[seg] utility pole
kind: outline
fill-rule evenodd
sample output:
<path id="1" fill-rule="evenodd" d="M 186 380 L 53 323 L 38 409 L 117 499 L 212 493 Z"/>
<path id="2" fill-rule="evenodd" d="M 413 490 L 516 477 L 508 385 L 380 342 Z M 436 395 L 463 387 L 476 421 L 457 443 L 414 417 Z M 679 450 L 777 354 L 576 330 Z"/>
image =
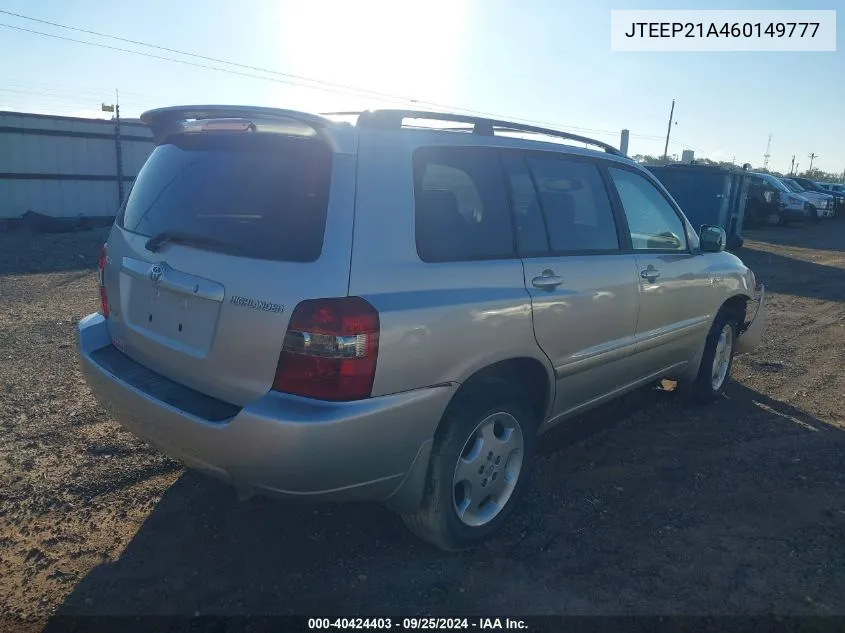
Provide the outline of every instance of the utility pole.
<path id="1" fill-rule="evenodd" d="M 766 151 L 764 155 L 764 166 L 763 164 L 764 170 L 768 168 L 769 159 L 770 157 L 770 149 L 772 136 L 771 132 L 768 136 L 768 139 Z"/>
<path id="2" fill-rule="evenodd" d="M 800 174 L 799 167 L 800 163 L 796 163 L 795 166 L 795 174 L 796 176 Z"/>
<path id="3" fill-rule="evenodd" d="M 670 112 L 670 116 L 668 125 L 663 158 L 665 162 L 668 157 L 668 147 L 671 130 L 674 110 L 675 101 L 673 98 Z"/>
<path id="4" fill-rule="evenodd" d="M 794 175 L 795 159 L 795 155 L 793 155 L 791 161 L 791 165 L 789 174 L 792 175 Z"/>
<path id="5" fill-rule="evenodd" d="M 124 181 L 122 155 L 122 145 L 120 133 L 120 122 L 119 99 L 119 94 L 116 88 L 115 119 L 115 129 L 116 151 L 118 185 L 119 201 L 119 205 L 122 205 L 124 198 Z"/>
<path id="6" fill-rule="evenodd" d="M 114 112 L 115 133 L 116 169 L 118 184 L 118 193 L 119 201 L 118 208 L 122 205 L 124 197 L 124 185 L 122 155 L 122 146 L 120 132 L 119 94 L 116 88 L 116 100 L 114 104 L 107 104 L 103 102 L 101 108 L 103 112 Z"/>
<path id="7" fill-rule="evenodd" d="M 810 172 L 812 172 L 813 161 L 818 155 L 814 153 L 812 153 L 807 156 L 810 158 L 810 166 L 808 170 Z"/>

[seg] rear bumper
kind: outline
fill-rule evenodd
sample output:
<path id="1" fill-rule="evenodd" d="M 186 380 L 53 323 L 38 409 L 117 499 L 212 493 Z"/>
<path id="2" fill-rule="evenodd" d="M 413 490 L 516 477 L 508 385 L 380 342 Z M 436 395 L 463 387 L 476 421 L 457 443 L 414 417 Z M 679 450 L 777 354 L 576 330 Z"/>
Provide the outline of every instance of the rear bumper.
<path id="1" fill-rule="evenodd" d="M 767 317 L 767 308 L 765 302 L 765 288 L 761 283 L 759 291 L 757 310 L 751 320 L 745 323 L 741 334 L 738 339 L 735 354 L 739 355 L 753 351 L 761 344 Z"/>
<path id="2" fill-rule="evenodd" d="M 78 350 L 85 378 L 99 401 L 129 431 L 190 467 L 228 482 L 243 490 L 319 501 L 380 500 L 404 511 L 419 503 L 434 431 L 457 385 L 438 386 L 354 402 L 324 402 L 272 392 L 238 410 L 231 417 L 218 421 L 207 420 L 166 402 L 138 387 L 133 375 L 150 371 L 127 358 L 135 369 L 122 377 L 98 361 L 96 351 L 111 347 L 105 319 L 97 313 L 80 320 L 77 330 Z"/>

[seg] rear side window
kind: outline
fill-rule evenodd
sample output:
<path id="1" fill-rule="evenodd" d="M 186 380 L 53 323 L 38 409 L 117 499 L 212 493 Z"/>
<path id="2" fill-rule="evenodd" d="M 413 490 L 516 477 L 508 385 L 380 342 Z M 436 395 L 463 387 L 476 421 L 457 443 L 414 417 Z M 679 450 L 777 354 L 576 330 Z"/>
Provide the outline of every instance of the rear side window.
<path id="1" fill-rule="evenodd" d="M 414 173 L 415 220 L 416 243 L 419 256 L 426 262 L 463 261 L 512 257 L 514 252 L 513 231 L 501 166 L 496 152 L 484 149 L 457 147 L 427 147 L 417 149 L 413 157 Z"/>
<path id="2" fill-rule="evenodd" d="M 316 261 L 322 250 L 331 175 L 331 150 L 319 140 L 253 135 L 246 136 L 197 134 L 183 136 L 156 147 L 137 177 L 119 220 L 119 225 L 129 231 L 151 237 L 170 231 L 198 238 L 195 242 L 205 249 L 264 259 L 303 262 Z"/>
<path id="3" fill-rule="evenodd" d="M 508 176 L 508 183 L 510 188 L 511 202 L 515 219 L 517 246 L 520 255 L 545 254 L 549 252 L 550 247 L 540 204 L 532 178 L 522 155 L 508 152 L 502 155 L 502 160 Z"/>
<path id="4" fill-rule="evenodd" d="M 607 191 L 597 166 L 587 162 L 553 158 L 531 157 L 527 159 L 538 193 L 553 252 L 604 251 L 615 251 L 619 249 L 619 244 L 615 221 Z"/>

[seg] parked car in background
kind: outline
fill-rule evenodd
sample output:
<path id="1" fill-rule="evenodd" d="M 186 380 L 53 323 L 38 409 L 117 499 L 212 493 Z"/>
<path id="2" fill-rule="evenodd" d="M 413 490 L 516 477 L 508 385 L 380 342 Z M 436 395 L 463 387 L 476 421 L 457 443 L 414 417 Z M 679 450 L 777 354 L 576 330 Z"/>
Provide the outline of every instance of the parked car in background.
<path id="1" fill-rule="evenodd" d="M 845 215 L 845 185 L 834 183 L 823 183 L 815 182 L 815 184 L 826 192 L 834 197 L 835 205 L 835 211 L 837 215 Z"/>
<path id="2" fill-rule="evenodd" d="M 807 190 L 799 184 L 792 178 L 782 177 L 778 179 L 785 184 L 792 192 L 798 194 L 809 201 L 817 218 L 826 217 L 833 217 L 835 214 L 835 200 L 832 195 L 812 190 Z"/>
<path id="3" fill-rule="evenodd" d="M 812 180 L 804 177 L 794 176 L 788 176 L 807 191 L 813 191 L 824 194 L 833 195 L 831 191 L 828 191 Z M 841 206 L 837 203 L 837 210 Z"/>
<path id="4" fill-rule="evenodd" d="M 815 181 L 815 184 L 826 191 L 831 192 L 836 192 L 845 194 L 845 184 L 831 183 L 827 183 L 819 182 Z"/>
<path id="5" fill-rule="evenodd" d="M 752 225 L 757 224 L 784 225 L 792 221 L 803 221 L 817 219 L 816 215 L 811 213 L 811 205 L 809 201 L 798 194 L 791 192 L 787 186 L 777 178 L 769 174 L 763 173 L 751 172 L 748 191 L 748 201 L 746 207 L 746 225 Z"/>

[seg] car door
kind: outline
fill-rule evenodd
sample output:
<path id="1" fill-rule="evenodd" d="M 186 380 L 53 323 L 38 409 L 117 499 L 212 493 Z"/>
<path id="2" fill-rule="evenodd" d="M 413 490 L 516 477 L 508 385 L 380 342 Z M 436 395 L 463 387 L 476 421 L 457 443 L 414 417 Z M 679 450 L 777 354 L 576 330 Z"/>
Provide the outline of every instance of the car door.
<path id="1" fill-rule="evenodd" d="M 564 413 L 622 388 L 637 377 L 634 365 L 636 323 L 639 306 L 637 270 L 633 255 L 622 252 L 615 215 L 602 174 L 596 162 L 552 153 L 504 152 L 502 157 L 509 183 L 519 252 L 524 264 L 525 284 L 531 297 L 535 336 L 540 346 L 553 363 L 557 383 L 554 414 Z"/>
<path id="2" fill-rule="evenodd" d="M 704 259 L 690 243 L 687 224 L 680 212 L 651 177 L 634 168 L 622 165 L 607 168 L 626 222 L 628 235 L 638 270 L 640 294 L 640 312 L 636 330 L 637 354 L 643 374 L 668 372 L 681 366 L 693 358 L 706 334 L 711 316 L 714 278 L 708 273 Z"/>

